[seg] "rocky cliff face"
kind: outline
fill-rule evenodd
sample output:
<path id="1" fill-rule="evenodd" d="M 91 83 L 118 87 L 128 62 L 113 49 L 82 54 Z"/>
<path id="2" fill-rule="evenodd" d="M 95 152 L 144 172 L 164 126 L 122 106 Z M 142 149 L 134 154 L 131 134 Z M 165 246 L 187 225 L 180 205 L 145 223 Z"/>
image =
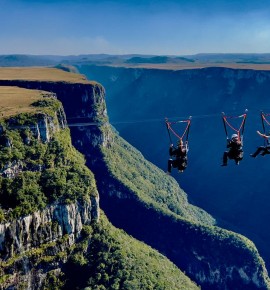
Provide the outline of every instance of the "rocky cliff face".
<path id="1" fill-rule="evenodd" d="M 6 260 L 16 255 L 19 255 L 34 248 L 40 247 L 43 244 L 58 240 L 67 234 L 70 247 L 79 238 L 83 225 L 89 224 L 94 220 L 98 220 L 99 216 L 99 202 L 98 198 L 92 197 L 90 202 L 86 202 L 82 203 L 78 202 L 73 204 L 63 204 L 57 203 L 49 206 L 45 209 L 11 222 L 0 224 L 0 252 L 2 260 Z"/>
<path id="2" fill-rule="evenodd" d="M 104 153 L 102 149 L 109 150 L 115 143 L 115 136 L 107 122 L 106 108 L 104 97 L 104 90 L 100 85 L 93 86 L 81 84 L 75 84 L 22 81 L 0 81 L 0 85 L 14 85 L 26 88 L 40 89 L 54 92 L 64 105 L 68 120 L 80 120 L 81 126 L 71 127 L 73 142 L 78 149 L 86 156 L 88 165 L 95 174 L 103 208 L 113 223 L 140 239 L 145 241 L 165 254 L 199 283 L 207 289 L 246 289 L 268 289 L 269 285 L 267 273 L 263 262 L 253 244 L 241 237 L 211 226 L 206 226 L 201 223 L 192 223 L 171 212 L 162 209 L 158 210 L 150 203 L 141 200 L 130 188 L 115 177 L 104 160 Z M 62 222 L 63 228 L 58 227 L 58 234 L 71 226 Z M 35 226 L 34 218 L 30 218 Z M 16 237 L 13 243 L 17 244 Z M 76 236 L 77 228 L 73 234 Z"/>
<path id="3" fill-rule="evenodd" d="M 10 130 L 14 130 L 22 126 L 25 131 L 30 131 L 26 133 L 22 133 L 23 143 L 29 145 L 32 143 L 28 134 L 32 134 L 36 140 L 44 143 L 48 143 L 55 133 L 62 129 L 67 128 L 67 123 L 65 113 L 62 107 L 58 108 L 53 116 L 46 114 L 42 114 L 40 113 L 35 116 L 35 121 L 30 123 L 26 125 L 21 126 L 18 122 L 18 120 L 14 117 L 8 119 L 6 125 L 0 125 L 0 144 L 11 149 L 13 145 L 11 140 L 6 134 L 6 126 Z M 21 160 L 16 160 L 7 162 L 0 170 L 0 176 L 12 178 L 16 176 L 21 172 L 25 170 L 36 171 L 42 171 L 44 165 L 32 165 L 26 164 Z"/>
<path id="4" fill-rule="evenodd" d="M 98 198 L 92 197 L 90 202 L 67 204 L 63 204 L 57 203 L 49 206 L 45 209 L 5 224 L 0 224 L 0 258 L 2 262 L 1 269 L 2 283 L 0 289 L 8 289 L 20 287 L 24 289 L 39 289 L 46 278 L 48 272 L 53 272 L 57 276 L 61 273 L 61 269 L 67 260 L 68 249 L 80 239 L 81 233 L 83 226 L 88 225 L 99 219 L 99 207 Z M 48 261 L 41 259 L 47 257 Z"/>
<path id="5" fill-rule="evenodd" d="M 99 156 L 99 145 L 106 146 L 110 143 L 110 131 L 107 122 L 108 122 L 107 111 L 105 101 L 105 91 L 103 87 L 97 84 L 93 85 L 78 83 L 52 82 L 24 81 L 11 81 L 0 80 L 0 85 L 6 86 L 17 86 L 25 88 L 42 90 L 55 93 L 64 106 L 65 113 L 68 119 L 71 130 L 71 134 L 76 131 L 79 135 L 71 139 L 75 146 L 88 157 L 87 162 L 93 163 L 96 158 L 96 152 Z M 96 149 L 95 154 L 93 154 L 93 148 Z M 75 127 L 73 127 L 73 123 L 75 123 Z"/>
<path id="6" fill-rule="evenodd" d="M 71 250 L 80 239 L 83 228 L 91 225 L 99 220 L 99 199 L 91 172 L 85 172 L 84 163 L 79 161 L 82 157 L 72 148 L 64 110 L 60 102 L 50 94 L 31 104 L 38 109 L 32 113 L 19 114 L 1 119 L 0 139 L 1 153 L 0 188 L 1 201 L 0 214 L 1 218 L 0 229 L 0 289 L 40 289 L 46 287 L 50 274 L 59 278 L 62 274 L 62 270 Z M 88 188 L 83 193 L 81 182 L 80 188 L 76 187 L 83 179 Z M 62 174 L 69 173 L 68 178 L 60 179 L 59 170 Z M 73 184 L 65 187 L 69 179 Z M 56 181 L 57 185 L 49 186 Z M 67 192 L 75 184 L 75 188 Z M 57 188 L 62 190 L 63 196 Z"/>

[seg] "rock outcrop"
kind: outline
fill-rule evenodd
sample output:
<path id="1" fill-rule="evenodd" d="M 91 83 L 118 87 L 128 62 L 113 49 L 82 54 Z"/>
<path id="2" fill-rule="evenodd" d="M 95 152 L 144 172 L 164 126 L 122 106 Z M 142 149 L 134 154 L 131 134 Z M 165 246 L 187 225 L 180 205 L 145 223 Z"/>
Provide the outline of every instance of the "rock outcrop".
<path id="1" fill-rule="evenodd" d="M 41 285 L 46 288 L 46 281 L 54 272 L 55 277 L 61 275 L 63 267 L 67 260 L 72 248 L 81 240 L 83 228 L 88 227 L 99 221 L 100 209 L 98 196 L 93 175 L 86 167 L 82 156 L 72 147 L 64 109 L 59 101 L 49 93 L 44 98 L 40 97 L 37 102 L 30 104 L 37 109 L 31 108 L 30 112 L 13 114 L 12 117 L 1 117 L 1 124 L 0 142 L 1 150 L 1 159 L 0 182 L 1 186 L 0 229 L 0 289 L 40 289 Z"/>
<path id="2" fill-rule="evenodd" d="M 83 227 L 99 220 L 99 202 L 98 198 L 91 197 L 91 202 L 68 204 L 54 204 L 49 206 L 45 209 L 14 221 L 0 225 L 0 246 L 1 276 L 5 278 L 0 287 L 0 289 L 7 289 L 24 285 L 25 289 L 39 289 L 46 278 L 48 272 L 53 272 L 56 277 L 60 274 L 64 264 L 67 260 L 68 249 L 77 242 L 80 238 Z M 48 261 L 42 260 L 42 258 L 48 257 Z M 45 265 L 35 268 L 40 263 Z"/>
<path id="3" fill-rule="evenodd" d="M 41 245 L 58 240 L 67 234 L 70 247 L 80 236 L 83 225 L 87 225 L 99 219 L 99 202 L 98 197 L 92 197 L 90 202 L 86 202 L 82 203 L 78 202 L 73 204 L 61 204 L 57 203 L 49 206 L 45 209 L 11 222 L 0 224 L 0 257 L 3 261 L 9 259 L 16 255 L 19 255 L 34 248 L 40 247 Z"/>

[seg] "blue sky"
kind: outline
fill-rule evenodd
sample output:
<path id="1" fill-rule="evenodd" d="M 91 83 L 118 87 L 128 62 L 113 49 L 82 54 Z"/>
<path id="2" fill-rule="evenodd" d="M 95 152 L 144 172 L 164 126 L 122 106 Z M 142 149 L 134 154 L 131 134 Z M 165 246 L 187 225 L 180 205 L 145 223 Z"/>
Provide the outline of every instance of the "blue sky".
<path id="1" fill-rule="evenodd" d="M 49 0 L 45 1 L 23 0 L 0 0 L 0 54 L 42 54 L 73 55 L 93 53 L 124 54 L 134 53 L 168 55 L 185 55 L 199 53 L 270 53 L 270 0 L 193 0 L 154 0 L 105 1 L 101 0 L 91 1 L 83 0 L 73 1 Z"/>

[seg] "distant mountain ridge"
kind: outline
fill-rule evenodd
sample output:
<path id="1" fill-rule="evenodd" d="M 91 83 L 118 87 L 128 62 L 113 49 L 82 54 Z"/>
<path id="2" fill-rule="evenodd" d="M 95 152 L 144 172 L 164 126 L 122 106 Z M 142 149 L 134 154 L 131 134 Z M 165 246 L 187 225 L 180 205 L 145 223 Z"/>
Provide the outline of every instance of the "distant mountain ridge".
<path id="1" fill-rule="evenodd" d="M 195 60 L 190 58 L 180 57 L 159 56 L 151 57 L 140 57 L 136 56 L 138 57 L 132 57 L 126 60 L 125 63 L 129 63 L 133 64 L 140 63 L 150 64 L 171 63 L 180 63 L 191 62 L 195 62 Z"/>
<path id="2" fill-rule="evenodd" d="M 26 55 L 22 54 L 0 55 L 0 66 L 8 67 L 9 66 L 51 66 L 60 64 L 71 65 L 89 64 L 94 65 L 111 65 L 115 66 L 132 65 L 139 65 L 150 66 L 156 64 L 178 65 L 180 69 L 181 66 L 188 65 L 192 67 L 203 65 L 203 66 L 216 65 L 235 65 L 236 67 L 241 65 L 268 65 L 270 62 L 270 53 L 243 53 L 245 54 L 237 53 L 200 53 L 193 55 L 148 55 L 134 54 L 120 55 L 98 54 L 70 55 L 65 56 L 57 55 Z"/>

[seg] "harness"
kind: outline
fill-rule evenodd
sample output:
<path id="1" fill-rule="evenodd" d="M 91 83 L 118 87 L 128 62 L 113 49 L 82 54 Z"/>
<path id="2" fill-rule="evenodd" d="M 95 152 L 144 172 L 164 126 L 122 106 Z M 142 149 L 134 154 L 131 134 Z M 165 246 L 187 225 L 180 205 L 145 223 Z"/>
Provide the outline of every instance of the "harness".
<path id="1" fill-rule="evenodd" d="M 189 133 L 191 122 L 191 116 L 186 120 L 181 120 L 173 122 L 171 122 L 167 119 L 169 118 L 165 118 L 165 122 L 168 133 L 169 139 L 171 144 L 173 144 L 173 138 L 177 140 L 177 141 L 181 143 L 183 142 L 183 146 L 185 146 L 185 149 L 187 153 L 188 151 L 188 143 Z"/>
<path id="2" fill-rule="evenodd" d="M 246 119 L 247 115 L 247 109 L 246 109 L 244 114 L 240 115 L 228 116 L 227 117 L 223 111 L 222 114 L 222 118 L 227 141 L 227 143 L 229 139 L 228 134 L 228 129 L 237 134 L 238 139 L 242 144 L 244 132 Z M 242 119 L 240 120 L 240 124 L 239 126 L 239 119 Z M 232 124 L 234 123 L 238 123 L 238 124 Z"/>

